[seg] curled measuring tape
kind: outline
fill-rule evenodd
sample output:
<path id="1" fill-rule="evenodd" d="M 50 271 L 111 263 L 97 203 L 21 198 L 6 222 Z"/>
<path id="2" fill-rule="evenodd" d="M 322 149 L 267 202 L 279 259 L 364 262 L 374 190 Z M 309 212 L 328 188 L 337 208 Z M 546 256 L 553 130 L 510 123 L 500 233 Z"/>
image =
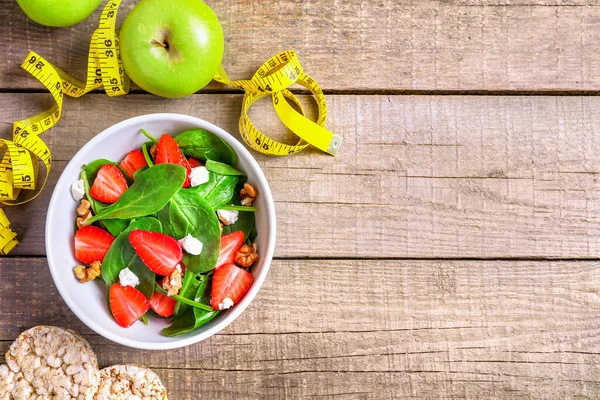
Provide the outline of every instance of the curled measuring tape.
<path id="1" fill-rule="evenodd" d="M 117 13 L 121 0 L 110 0 L 103 10 L 98 27 L 93 34 L 90 44 L 86 82 L 81 81 L 53 65 L 35 52 L 30 52 L 21 67 L 41 82 L 51 93 L 56 103 L 53 107 L 39 114 L 13 123 L 13 141 L 0 139 L 0 154 L 5 153 L 0 162 L 0 203 L 7 205 L 17 205 L 33 200 L 43 189 L 48 179 L 52 164 L 52 159 L 49 149 L 40 137 L 43 132 L 53 127 L 61 118 L 63 96 L 80 97 L 102 85 L 109 96 L 117 96 L 129 93 L 130 83 L 121 63 L 116 22 Z M 274 56 L 261 66 L 250 80 L 231 80 L 221 66 L 213 80 L 244 91 L 242 110 L 239 126 L 242 137 L 250 147 L 262 153 L 281 156 L 297 153 L 311 145 L 331 155 L 336 155 L 343 138 L 325 129 L 327 110 L 325 97 L 319 85 L 304 72 L 296 54 L 292 49 Z M 297 144 L 289 145 L 274 140 L 258 130 L 249 119 L 248 111 L 255 102 L 270 95 L 277 114 L 286 127 L 300 138 Z M 294 84 L 298 84 L 306 88 L 314 97 L 318 106 L 318 115 L 316 123 L 308 119 L 298 98 L 287 89 Z M 6 254 L 18 244 L 16 237 L 4 212 L 0 208 L 0 254 Z M 17 199 L 22 189 L 36 192 L 24 200 Z M 39 184 L 38 167 L 40 161 L 45 165 L 45 175 Z M 288 100 L 297 106 L 299 112 L 291 106 Z"/>
<path id="2" fill-rule="evenodd" d="M 26 119 L 14 122 L 12 140 L 0 139 L 0 153 L 4 153 L 0 166 L 0 203 L 7 205 L 18 205 L 32 200 L 40 194 L 48 179 L 52 164 L 52 158 L 49 149 L 39 135 L 53 127 L 60 119 L 62 112 L 63 96 L 80 97 L 92 90 L 103 86 L 110 97 L 126 94 L 129 90 L 129 81 L 123 70 L 119 54 L 119 44 L 115 29 L 117 10 L 121 0 L 114 0 L 109 2 L 103 11 L 98 29 L 94 33 L 91 40 L 88 61 L 87 77 L 85 82 L 78 79 L 57 68 L 35 52 L 30 52 L 21 66 L 44 85 L 51 92 L 56 104 L 46 111 Z M 0 209 L 0 254 L 6 254 L 17 245 L 16 234 L 12 230 L 4 212 Z M 38 169 L 40 160 L 45 165 L 45 175 L 39 183 Z M 22 190 L 36 191 L 24 200 L 17 199 Z"/>
<path id="3" fill-rule="evenodd" d="M 261 66 L 250 80 L 244 80 L 232 81 L 221 66 L 216 74 L 214 80 L 245 91 L 240 120 L 240 133 L 248 145 L 257 151 L 267 154 L 282 156 L 296 153 L 303 150 L 311 145 L 332 155 L 336 155 L 343 139 L 324 128 L 326 122 L 327 110 L 325 97 L 319 85 L 309 76 L 303 72 L 301 65 L 296 54 L 293 50 L 288 50 L 274 56 Z M 296 145 L 289 145 L 273 140 L 258 130 L 252 123 L 248 114 L 249 109 L 258 99 L 271 95 L 274 107 L 279 117 L 286 127 L 301 139 Z M 303 109 L 297 97 L 286 89 L 296 83 L 302 85 L 314 96 L 318 106 L 318 115 L 316 123 L 305 117 Z M 287 102 L 286 98 L 292 101 L 300 109 L 299 113 Z"/>

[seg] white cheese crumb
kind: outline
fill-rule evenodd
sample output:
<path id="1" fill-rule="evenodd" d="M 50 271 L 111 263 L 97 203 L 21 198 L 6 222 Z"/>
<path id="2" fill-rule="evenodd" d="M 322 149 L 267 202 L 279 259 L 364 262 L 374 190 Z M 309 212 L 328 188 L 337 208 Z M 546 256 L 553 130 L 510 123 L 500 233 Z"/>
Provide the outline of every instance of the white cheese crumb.
<path id="1" fill-rule="evenodd" d="M 200 255 L 202 251 L 203 247 L 203 243 L 189 234 L 178 241 L 179 245 L 188 253 L 192 255 Z"/>
<path id="2" fill-rule="evenodd" d="M 234 304 L 233 300 L 230 298 L 225 298 L 222 303 L 219 304 L 219 310 L 225 310 L 231 308 Z"/>
<path id="3" fill-rule="evenodd" d="M 135 288 L 140 283 L 139 278 L 128 268 L 124 268 L 126 269 L 121 270 L 119 274 L 119 278 L 121 286 L 130 286 Z"/>
<path id="4" fill-rule="evenodd" d="M 74 181 L 71 186 L 71 192 L 72 196 L 75 201 L 79 201 L 82 200 L 85 195 L 85 192 L 83 179 L 79 179 L 79 180 Z"/>
<path id="5" fill-rule="evenodd" d="M 190 184 L 193 188 L 194 187 L 201 185 L 209 181 L 209 171 L 203 166 L 199 166 L 201 167 L 195 167 L 191 169 L 190 178 Z"/>
<path id="6" fill-rule="evenodd" d="M 239 216 L 239 212 L 236 210 L 217 210 L 217 213 L 220 220 L 224 225 L 229 225 L 233 224 L 237 221 Z"/>

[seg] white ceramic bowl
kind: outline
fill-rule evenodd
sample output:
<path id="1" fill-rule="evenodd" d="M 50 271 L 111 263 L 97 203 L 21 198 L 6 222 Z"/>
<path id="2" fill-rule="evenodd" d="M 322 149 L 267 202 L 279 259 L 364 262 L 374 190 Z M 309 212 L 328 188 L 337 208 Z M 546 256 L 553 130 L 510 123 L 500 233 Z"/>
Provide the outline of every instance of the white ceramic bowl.
<path id="1" fill-rule="evenodd" d="M 95 332 L 115 342 L 131 347 L 156 350 L 182 347 L 201 341 L 222 330 L 242 313 L 257 294 L 268 273 L 274 250 L 276 229 L 275 212 L 271 192 L 263 172 L 248 150 L 229 134 L 215 125 L 194 117 L 176 114 L 151 114 L 128 119 L 107 129 L 92 139 L 77 153 L 66 167 L 55 188 L 50 202 L 46 223 L 46 247 L 49 266 L 55 285 L 66 303 L 79 319 Z M 70 187 L 73 181 L 78 180 L 82 165 L 100 158 L 119 161 L 132 149 L 139 148 L 147 140 L 140 132 L 141 127 L 157 137 L 164 133 L 177 134 L 193 128 L 202 128 L 214 133 L 229 143 L 237 154 L 239 160 L 236 167 L 248 174 L 248 181 L 257 187 L 259 194 L 255 202 L 258 211 L 256 215 L 257 241 L 260 260 L 252 269 L 254 280 L 252 287 L 240 303 L 197 330 L 181 336 L 169 337 L 161 335 L 161 329 L 169 325 L 168 320 L 150 317 L 148 327 L 137 321 L 131 328 L 122 328 L 116 324 L 107 306 L 105 283 L 101 282 L 81 284 L 75 278 L 71 269 L 78 263 L 74 256 L 74 221 L 77 204 L 71 196 Z"/>

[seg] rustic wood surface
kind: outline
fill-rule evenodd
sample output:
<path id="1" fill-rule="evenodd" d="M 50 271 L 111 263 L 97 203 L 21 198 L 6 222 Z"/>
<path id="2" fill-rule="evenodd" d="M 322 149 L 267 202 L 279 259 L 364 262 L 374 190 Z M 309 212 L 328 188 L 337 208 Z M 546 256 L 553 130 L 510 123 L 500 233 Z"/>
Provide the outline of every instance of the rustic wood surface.
<path id="1" fill-rule="evenodd" d="M 297 49 L 305 67 L 326 90 L 407 91 L 531 91 L 538 90 L 561 91 L 598 91 L 600 87 L 600 63 L 594 49 L 600 47 L 600 13 L 598 0 L 338 0 L 301 1 L 293 0 L 263 1 L 212 0 L 208 2 L 223 22 L 227 46 L 223 65 L 233 78 L 249 78 L 260 64 L 279 51 L 289 48 Z M 14 0 L 0 0 L 0 21 L 4 21 L 2 31 L 8 39 L 0 41 L 0 53 L 5 57 L 0 66 L 0 89 L 39 89 L 40 85 L 18 68 L 29 50 L 35 50 L 68 71 L 80 76 L 85 74 L 89 38 L 96 27 L 100 11 L 76 27 L 58 30 L 40 26 L 27 19 Z M 135 1 L 122 1 L 120 20 L 134 5 Z M 215 84 L 210 87 L 223 89 L 222 85 Z"/>
<path id="2" fill-rule="evenodd" d="M 115 100 L 99 93 L 66 100 L 61 123 L 44 135 L 55 161 L 49 184 L 39 199 L 24 206 L 5 209 L 23 243 L 9 256 L 0 259 L 0 364 L 9 345 L 20 332 L 39 323 L 61 325 L 81 331 L 96 350 L 101 365 L 132 362 L 150 366 L 161 376 L 174 399 L 600 399 L 600 98 L 587 95 L 600 91 L 600 0 L 482 0 L 208 1 L 223 22 L 227 42 L 224 66 L 233 78 L 246 78 L 271 55 L 286 48 L 296 48 L 306 70 L 324 86 L 330 108 L 328 127 L 346 140 L 336 159 L 311 150 L 292 157 L 276 158 L 253 153 L 267 176 L 275 199 L 279 225 L 275 260 L 259 296 L 242 316 L 217 336 L 184 349 L 156 353 L 129 349 L 107 341 L 85 327 L 60 299 L 48 272 L 44 246 L 45 212 L 56 181 L 73 155 L 98 132 L 124 119 L 145 113 L 176 112 L 207 119 L 236 135 L 242 96 L 217 84 L 187 99 L 167 100 L 139 92 Z M 0 137 L 9 138 L 12 122 L 50 107 L 52 98 L 18 66 L 28 50 L 36 50 L 73 74 L 83 76 L 89 38 L 100 12 L 74 28 L 49 29 L 27 20 L 13 0 L 0 0 L 0 54 Z M 287 136 L 266 99 L 251 109 L 256 125 L 286 140 Z M 136 2 L 123 1 L 121 20 Z"/>

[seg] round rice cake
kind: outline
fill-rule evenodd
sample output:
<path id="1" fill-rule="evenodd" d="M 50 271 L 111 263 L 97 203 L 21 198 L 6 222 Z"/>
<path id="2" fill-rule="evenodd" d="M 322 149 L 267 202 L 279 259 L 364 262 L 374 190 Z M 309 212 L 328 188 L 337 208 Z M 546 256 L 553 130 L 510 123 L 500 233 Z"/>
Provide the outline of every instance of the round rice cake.
<path id="1" fill-rule="evenodd" d="M 43 400 L 47 399 L 84 400 L 92 400 L 98 388 L 100 374 L 96 356 L 87 341 L 79 335 L 62 328 L 49 326 L 37 326 L 22 333 L 10 347 L 6 355 L 6 363 L 14 375 L 14 387 L 11 394 L 15 400 L 26 399 Z"/>
<path id="2" fill-rule="evenodd" d="M 12 392 L 14 388 L 15 378 L 15 374 L 9 369 L 7 365 L 0 365 L 0 400 L 12 400 Z"/>
<path id="3" fill-rule="evenodd" d="M 100 371 L 100 382 L 98 391 L 95 400 L 167 400 L 167 392 L 159 377 L 151 370 L 145 367 L 134 365 L 113 365 L 113 366 L 105 368 Z"/>

